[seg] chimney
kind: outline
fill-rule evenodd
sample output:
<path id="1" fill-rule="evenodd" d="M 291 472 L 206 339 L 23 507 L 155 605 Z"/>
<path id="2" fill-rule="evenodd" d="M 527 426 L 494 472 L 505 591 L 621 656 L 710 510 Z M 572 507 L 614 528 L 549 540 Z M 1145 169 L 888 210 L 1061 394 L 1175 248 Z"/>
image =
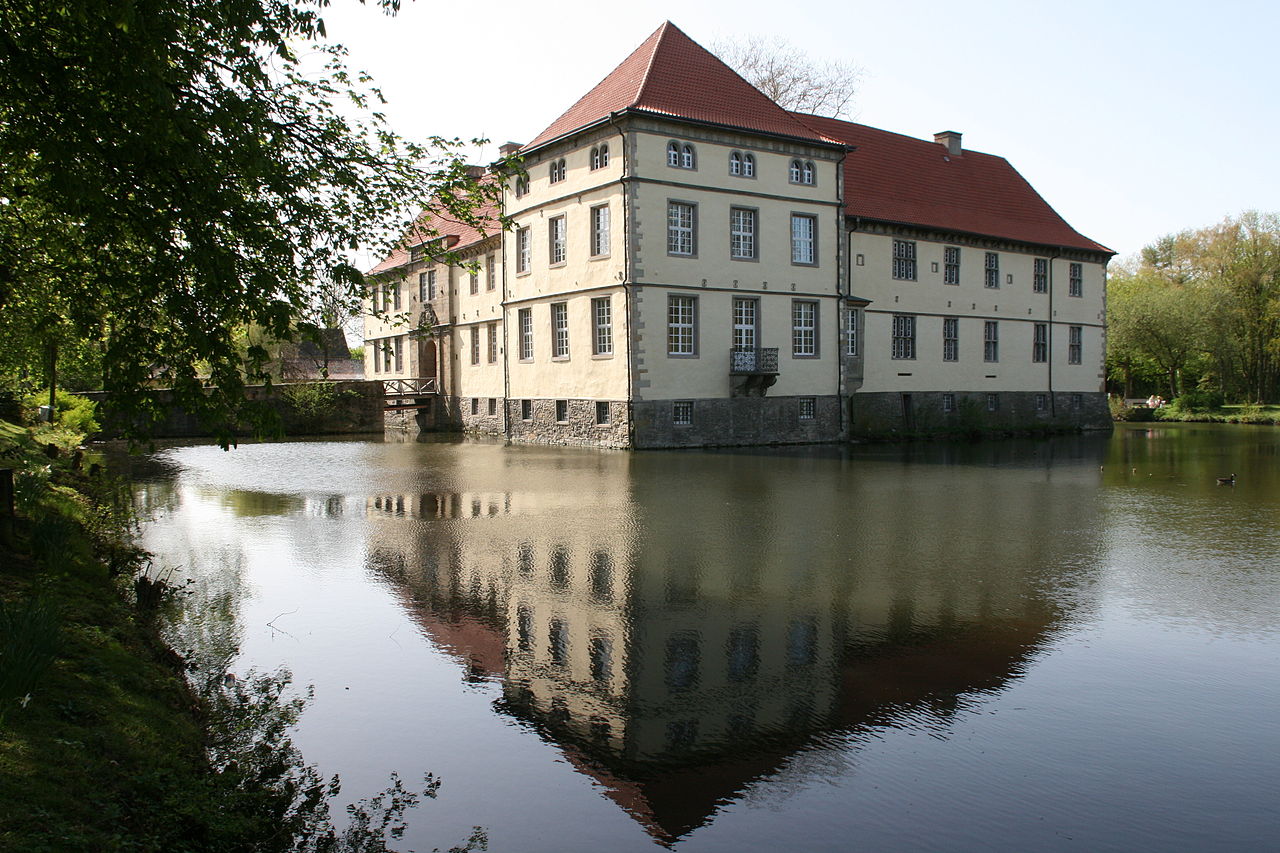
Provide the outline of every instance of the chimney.
<path id="1" fill-rule="evenodd" d="M 948 154 L 952 156 L 960 156 L 962 153 L 961 140 L 962 134 L 959 132 L 948 130 L 940 132 L 934 134 L 935 142 L 945 146 Z"/>
<path id="2" fill-rule="evenodd" d="M 499 149 L 500 156 L 504 158 L 516 153 L 522 147 L 520 143 L 512 142 L 509 141 L 500 146 Z"/>
<path id="3" fill-rule="evenodd" d="M 484 176 L 487 171 L 485 167 L 477 165 L 468 165 L 466 168 L 467 175 L 472 178 L 478 179 Z"/>

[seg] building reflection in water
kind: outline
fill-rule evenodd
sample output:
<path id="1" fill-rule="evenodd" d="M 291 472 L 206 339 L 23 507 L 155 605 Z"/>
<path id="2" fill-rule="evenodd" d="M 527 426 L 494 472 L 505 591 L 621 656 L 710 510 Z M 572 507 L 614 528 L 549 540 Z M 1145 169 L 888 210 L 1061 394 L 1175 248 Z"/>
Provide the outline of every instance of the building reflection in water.
<path id="1" fill-rule="evenodd" d="M 1070 604 L 1045 598 L 1046 576 L 1090 559 L 1073 551 L 1073 533 L 1096 525 L 1097 448 L 1086 440 L 1047 443 L 1042 465 L 1016 468 L 1000 465 L 1001 447 L 938 448 L 933 459 L 913 447 L 910 470 L 889 450 L 863 459 L 792 454 L 663 454 L 587 453 L 543 465 L 537 453 L 465 454 L 466 473 L 432 478 L 494 485 L 493 491 L 438 490 L 368 497 L 371 567 L 387 577 L 432 640 L 465 662 L 468 677 L 500 681 L 499 710 L 537 729 L 660 841 L 670 843 L 710 819 L 720 805 L 737 799 L 751 781 L 776 773 L 796 752 L 877 726 L 911 724 L 942 732 L 971 695 L 1003 688 L 1070 614 Z"/>

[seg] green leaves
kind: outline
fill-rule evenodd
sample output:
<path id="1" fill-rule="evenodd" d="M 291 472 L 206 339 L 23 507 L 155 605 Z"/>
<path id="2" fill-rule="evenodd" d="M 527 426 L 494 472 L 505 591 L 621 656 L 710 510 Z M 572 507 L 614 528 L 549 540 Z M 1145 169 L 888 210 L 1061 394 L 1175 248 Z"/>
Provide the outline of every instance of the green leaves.
<path id="1" fill-rule="evenodd" d="M 460 140 L 433 139 L 420 146 L 401 139 L 378 113 L 349 114 L 382 99 L 363 76 L 347 73 L 339 44 L 316 45 L 327 58 L 322 74 L 299 67 L 295 46 L 326 37 L 317 2 L 266 0 L 70 0 L 55 8 L 28 0 L 0 0 L 0 334 L 10 345 L 0 351 L 0 375 L 32 370 L 50 340 L 102 353 L 100 377 L 117 413 L 137 436 L 146 436 L 149 385 L 171 385 L 181 405 L 218 427 L 222 441 L 231 441 L 244 384 L 259 379 L 254 363 L 243 363 L 233 340 L 235 328 L 255 324 L 281 339 L 291 338 L 294 320 L 339 294 L 354 302 L 364 282 L 348 256 L 356 245 L 384 254 L 401 238 L 402 226 L 426 208 L 460 221 L 473 221 L 482 199 L 497 192 L 466 172 Z"/>

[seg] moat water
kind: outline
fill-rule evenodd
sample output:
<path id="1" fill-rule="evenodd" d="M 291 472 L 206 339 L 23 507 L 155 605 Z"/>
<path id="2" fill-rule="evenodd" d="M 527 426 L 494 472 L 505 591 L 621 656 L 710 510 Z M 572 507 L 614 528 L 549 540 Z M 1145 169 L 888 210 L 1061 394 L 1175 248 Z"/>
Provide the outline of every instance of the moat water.
<path id="1" fill-rule="evenodd" d="M 295 739 L 310 763 L 341 776 L 351 800 L 383 789 L 392 770 L 411 780 L 431 771 L 444 781 L 437 797 L 414 810 L 400 850 L 447 848 L 484 826 L 491 851 L 798 851 L 896 850 L 1253 851 L 1275 844 L 1280 824 L 1280 429 L 1202 425 L 1142 426 L 1104 435 L 987 443 L 702 452 L 627 452 L 512 446 L 476 441 L 340 441 L 165 449 L 133 464 L 145 546 L 191 586 L 205 660 L 222 654 L 232 673 L 290 667 L 299 686 L 315 685 Z"/>

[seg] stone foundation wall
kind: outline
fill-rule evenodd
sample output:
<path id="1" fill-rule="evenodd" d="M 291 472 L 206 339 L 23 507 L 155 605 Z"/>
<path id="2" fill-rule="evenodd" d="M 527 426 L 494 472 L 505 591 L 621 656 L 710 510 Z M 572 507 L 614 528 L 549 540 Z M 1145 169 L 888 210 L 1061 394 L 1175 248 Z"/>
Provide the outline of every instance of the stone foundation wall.
<path id="1" fill-rule="evenodd" d="M 510 427 L 511 441 L 527 443 L 599 446 L 613 448 L 631 447 L 629 410 L 626 401 L 566 400 L 566 419 L 557 421 L 557 401 L 553 399 L 506 400 L 506 413 Z M 607 402 L 609 409 L 608 424 L 597 424 L 597 402 Z M 529 418 L 524 418 L 523 405 L 529 403 Z"/>
<path id="2" fill-rule="evenodd" d="M 646 448 L 820 443 L 840 440 L 840 398 L 835 395 L 812 397 L 749 397 L 702 399 L 687 401 L 670 400 L 642 401 L 633 404 L 635 423 L 635 447 Z M 676 423 L 676 403 L 691 404 L 691 415 L 687 424 Z M 801 416 L 805 399 L 812 402 L 812 417 Z"/>
<path id="3" fill-rule="evenodd" d="M 987 432 L 1038 430 L 1111 429 L 1111 417 L 1104 393 L 1034 392 L 996 392 L 996 409 L 988 408 L 988 392 L 953 392 L 954 410 L 944 411 L 944 392 L 911 392 L 909 410 L 902 392 L 856 393 L 849 398 L 849 438 L 981 433 Z"/>
<path id="4" fill-rule="evenodd" d="M 504 416 L 506 401 L 501 398 L 478 398 L 460 397 L 451 399 L 452 410 L 456 413 L 453 419 L 454 427 L 468 433 L 483 435 L 504 435 Z M 494 414 L 489 415 L 489 399 L 495 399 Z M 473 399 L 476 413 L 472 414 Z"/>

